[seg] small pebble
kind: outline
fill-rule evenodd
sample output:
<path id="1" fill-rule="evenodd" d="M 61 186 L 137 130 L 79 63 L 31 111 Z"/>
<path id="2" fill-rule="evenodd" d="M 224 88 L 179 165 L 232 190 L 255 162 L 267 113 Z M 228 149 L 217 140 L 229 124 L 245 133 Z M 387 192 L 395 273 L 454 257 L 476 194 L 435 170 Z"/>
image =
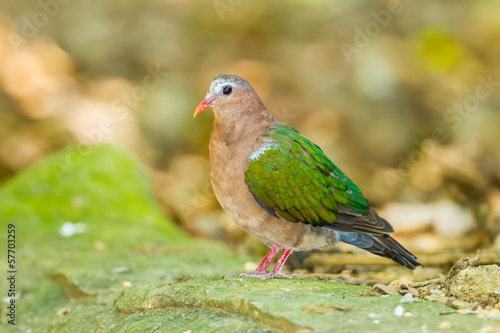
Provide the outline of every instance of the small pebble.
<path id="1" fill-rule="evenodd" d="M 249 261 L 244 264 L 244 271 L 249 273 L 255 271 L 257 269 L 258 265 L 257 263 L 250 261 Z"/>
<path id="2" fill-rule="evenodd" d="M 440 323 L 439 328 L 442 329 L 446 329 L 451 328 L 451 322 L 447 321 L 443 321 L 445 322 Z"/>
<path id="3" fill-rule="evenodd" d="M 401 298 L 400 303 L 404 303 L 402 304 L 409 303 L 413 303 L 414 299 L 413 301 L 413 295 L 409 293 L 406 294 Z"/>
<path id="4" fill-rule="evenodd" d="M 70 237 L 76 234 L 84 233 L 86 230 L 86 226 L 84 223 L 80 223 L 64 222 L 64 223 L 59 230 L 60 235 L 64 237 Z"/>
<path id="5" fill-rule="evenodd" d="M 399 305 L 394 309 L 393 314 L 394 316 L 399 317 L 403 317 L 404 313 L 405 312 L 403 307 L 400 305 Z"/>
<path id="6" fill-rule="evenodd" d="M 404 315 L 404 317 L 414 317 L 414 314 L 410 312 L 405 312 Z"/>

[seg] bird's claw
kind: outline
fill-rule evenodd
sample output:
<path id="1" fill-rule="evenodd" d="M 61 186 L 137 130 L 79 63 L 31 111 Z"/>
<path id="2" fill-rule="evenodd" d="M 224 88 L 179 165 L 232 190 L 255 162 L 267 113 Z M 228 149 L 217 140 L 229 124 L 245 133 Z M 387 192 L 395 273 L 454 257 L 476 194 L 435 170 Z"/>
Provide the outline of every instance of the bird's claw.
<path id="1" fill-rule="evenodd" d="M 250 273 L 244 273 L 242 274 L 229 276 L 229 277 L 234 278 L 239 277 L 260 278 L 264 280 L 266 280 L 274 278 L 282 277 L 290 279 L 297 276 L 296 274 L 289 274 L 281 272 L 271 272 L 265 271 L 263 272 L 257 271 Z"/>

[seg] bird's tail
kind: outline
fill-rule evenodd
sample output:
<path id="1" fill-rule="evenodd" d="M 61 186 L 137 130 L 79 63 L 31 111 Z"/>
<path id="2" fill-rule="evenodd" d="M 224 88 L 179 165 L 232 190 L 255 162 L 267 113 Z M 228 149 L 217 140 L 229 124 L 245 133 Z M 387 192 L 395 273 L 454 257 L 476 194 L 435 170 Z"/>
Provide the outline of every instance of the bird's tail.
<path id="1" fill-rule="evenodd" d="M 413 270 L 417 266 L 421 265 L 417 260 L 417 258 L 406 249 L 403 246 L 390 236 L 386 234 L 375 235 L 362 233 L 338 232 L 338 240 L 344 242 L 351 244 L 375 254 L 390 259 L 403 266 Z"/>

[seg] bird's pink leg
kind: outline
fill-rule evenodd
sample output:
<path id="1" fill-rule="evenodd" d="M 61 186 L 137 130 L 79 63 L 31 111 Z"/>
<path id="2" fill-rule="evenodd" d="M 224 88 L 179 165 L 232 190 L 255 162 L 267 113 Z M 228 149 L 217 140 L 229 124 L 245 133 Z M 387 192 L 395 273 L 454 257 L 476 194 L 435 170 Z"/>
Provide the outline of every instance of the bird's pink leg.
<path id="1" fill-rule="evenodd" d="M 259 272 L 267 272 L 266 269 L 269 265 L 278 252 L 281 250 L 281 246 L 277 245 L 273 245 L 270 250 L 266 255 L 254 273 Z"/>
<path id="2" fill-rule="evenodd" d="M 281 270 L 283 266 L 290 254 L 291 254 L 292 250 L 288 249 L 284 249 L 283 253 L 282 254 L 278 260 L 272 272 L 273 274 L 290 275 L 288 274 L 282 273 Z"/>
<path id="3" fill-rule="evenodd" d="M 272 272 L 268 272 L 266 269 L 279 250 L 282 248 L 278 245 L 274 245 L 265 257 L 259 266 L 254 272 L 245 274 L 241 274 L 240 277 L 258 277 L 264 279 L 268 279 L 281 276 L 292 279 L 293 275 L 284 273 L 281 272 L 281 269 L 291 252 L 291 249 L 285 249 L 282 254 L 278 260 L 276 265 Z"/>

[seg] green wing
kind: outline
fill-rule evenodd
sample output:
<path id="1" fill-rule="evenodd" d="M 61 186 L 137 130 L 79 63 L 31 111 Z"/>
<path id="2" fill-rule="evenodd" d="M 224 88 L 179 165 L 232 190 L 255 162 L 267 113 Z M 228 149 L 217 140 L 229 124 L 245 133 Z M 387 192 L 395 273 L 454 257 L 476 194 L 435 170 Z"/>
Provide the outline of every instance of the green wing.
<path id="1" fill-rule="evenodd" d="M 368 202 L 359 189 L 344 173 L 333 164 L 320 148 L 287 125 L 279 122 L 274 124 L 264 138 L 265 145 L 254 152 L 249 158 L 249 165 L 245 173 L 245 181 L 254 197 L 264 209 L 274 216 L 279 216 L 291 222 L 301 222 L 315 226 L 326 227 L 340 231 L 378 233 L 385 233 L 392 232 L 392 227 L 369 208 Z"/>

